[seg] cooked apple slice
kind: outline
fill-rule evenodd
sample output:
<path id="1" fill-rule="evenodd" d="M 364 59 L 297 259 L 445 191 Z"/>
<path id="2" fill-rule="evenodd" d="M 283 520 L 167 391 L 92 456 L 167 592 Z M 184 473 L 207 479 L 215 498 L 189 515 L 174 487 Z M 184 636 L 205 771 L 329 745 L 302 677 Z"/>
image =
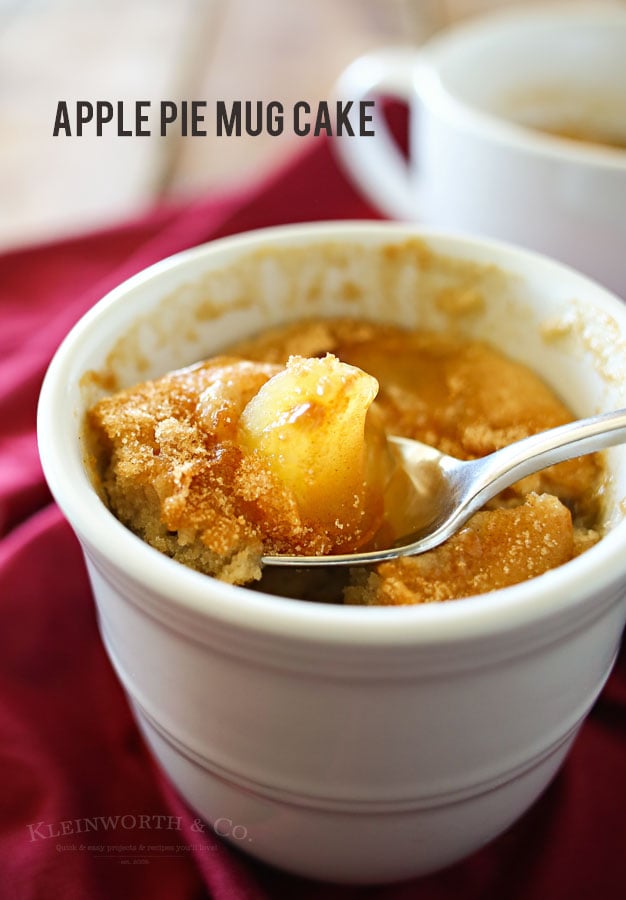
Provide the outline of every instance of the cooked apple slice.
<path id="1" fill-rule="evenodd" d="M 379 523 L 373 509 L 382 511 L 382 468 L 376 464 L 376 449 L 381 447 L 380 437 L 366 438 L 366 414 L 378 391 L 376 379 L 357 368 L 343 363 L 330 354 L 323 358 L 291 357 L 285 369 L 267 381 L 245 407 L 239 421 L 239 443 L 245 451 L 262 454 L 273 473 L 293 494 L 303 521 L 339 533 L 345 530 L 347 543 L 360 543 L 375 530 Z"/>

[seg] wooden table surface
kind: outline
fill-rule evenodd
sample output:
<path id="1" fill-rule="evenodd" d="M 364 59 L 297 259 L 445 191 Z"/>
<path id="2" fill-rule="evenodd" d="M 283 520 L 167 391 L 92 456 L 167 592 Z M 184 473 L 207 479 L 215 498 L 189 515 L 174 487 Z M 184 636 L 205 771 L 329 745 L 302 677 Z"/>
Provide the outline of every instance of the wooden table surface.
<path id="1" fill-rule="evenodd" d="M 313 103 L 328 97 L 339 73 L 357 55 L 388 43 L 417 44 L 458 18 L 502 4 L 508 0 L 0 0 L 0 249 L 105 225 L 142 210 L 159 197 L 185 197 L 247 184 L 297 151 L 305 139 L 293 135 L 219 138 L 209 132 L 208 137 L 119 137 L 113 134 L 53 137 L 53 128 L 58 100 L 153 101 L 191 99 L 246 99 L 279 100 L 287 106 L 302 98 Z"/>

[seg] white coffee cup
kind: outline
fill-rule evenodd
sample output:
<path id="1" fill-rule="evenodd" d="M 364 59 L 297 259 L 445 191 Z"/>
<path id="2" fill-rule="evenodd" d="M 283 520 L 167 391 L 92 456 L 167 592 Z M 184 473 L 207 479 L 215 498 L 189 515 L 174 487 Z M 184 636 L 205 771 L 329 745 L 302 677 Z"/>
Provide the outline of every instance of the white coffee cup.
<path id="1" fill-rule="evenodd" d="M 359 58 L 340 76 L 336 95 L 356 101 L 377 95 L 401 98 L 410 104 L 410 151 L 408 162 L 393 140 L 379 109 L 375 115 L 374 136 L 340 138 L 335 143 L 347 170 L 370 200 L 389 216 L 501 238 L 549 254 L 584 271 L 626 298 L 626 8 L 602 3 L 567 5 L 501 11 L 443 31 L 420 49 L 388 48 Z M 625 145 L 621 147 L 553 135 L 534 126 L 558 129 L 573 126 L 599 136 L 608 131 Z"/>

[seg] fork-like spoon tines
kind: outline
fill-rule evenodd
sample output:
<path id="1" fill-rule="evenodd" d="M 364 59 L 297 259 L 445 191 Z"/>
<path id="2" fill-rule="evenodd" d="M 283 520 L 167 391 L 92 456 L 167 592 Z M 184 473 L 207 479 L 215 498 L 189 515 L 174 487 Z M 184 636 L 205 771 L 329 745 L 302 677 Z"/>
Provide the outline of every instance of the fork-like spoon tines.
<path id="1" fill-rule="evenodd" d="M 413 486 L 413 496 L 406 499 L 412 508 L 412 525 L 410 531 L 386 549 L 327 556 L 265 556 L 262 563 L 269 565 L 304 567 L 327 565 L 360 565 L 377 563 L 403 556 L 420 554 L 441 544 L 462 527 L 469 518 L 502 490 L 529 475 L 557 463 L 603 449 L 626 441 L 626 408 L 576 421 L 530 436 L 479 459 L 464 461 L 448 456 L 427 445 L 407 438 L 392 436 L 387 439 Z"/>

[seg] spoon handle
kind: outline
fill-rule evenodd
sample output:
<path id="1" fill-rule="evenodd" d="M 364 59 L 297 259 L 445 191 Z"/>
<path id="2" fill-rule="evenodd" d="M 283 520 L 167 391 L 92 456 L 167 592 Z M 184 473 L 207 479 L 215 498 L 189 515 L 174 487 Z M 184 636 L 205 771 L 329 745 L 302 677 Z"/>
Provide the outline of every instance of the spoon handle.
<path id="1" fill-rule="evenodd" d="M 527 476 L 554 464 L 622 443 L 626 441 L 626 409 L 620 409 L 570 423 L 536 434 L 503 448 L 475 462 L 481 467 L 481 479 L 485 486 L 478 489 L 478 494 L 484 502 L 515 482 Z"/>

